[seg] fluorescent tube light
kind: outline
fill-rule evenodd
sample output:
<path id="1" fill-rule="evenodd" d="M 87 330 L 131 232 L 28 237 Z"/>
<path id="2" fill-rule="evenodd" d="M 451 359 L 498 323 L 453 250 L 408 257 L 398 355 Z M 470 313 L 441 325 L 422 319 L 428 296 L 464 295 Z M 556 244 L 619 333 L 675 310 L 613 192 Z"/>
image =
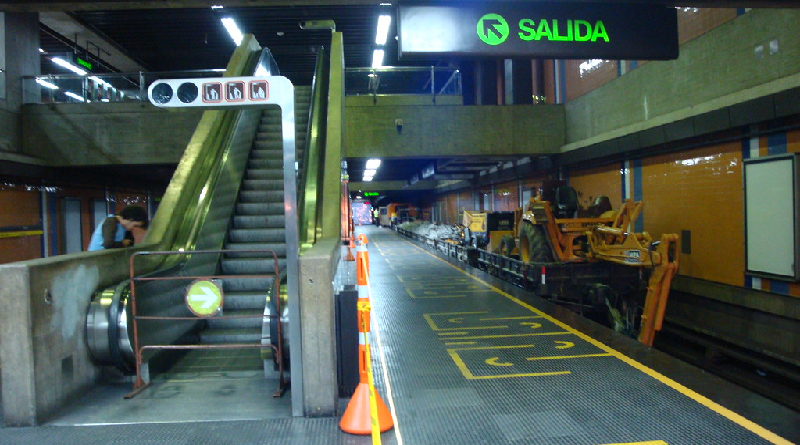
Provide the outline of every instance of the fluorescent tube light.
<path id="1" fill-rule="evenodd" d="M 378 21 L 376 39 L 376 44 L 380 45 L 384 45 L 386 43 L 389 29 L 391 21 L 391 15 L 380 15 Z"/>
<path id="2" fill-rule="evenodd" d="M 233 18 L 222 18 L 221 20 L 224 26 L 238 47 L 240 45 L 243 39 L 243 35 L 236 24 Z"/>
<path id="3" fill-rule="evenodd" d="M 111 86 L 109 83 L 103 80 L 96 76 L 92 76 L 88 78 L 92 80 L 95 82 L 104 86 Z"/>
<path id="4" fill-rule="evenodd" d="M 381 164 L 381 160 L 379 159 L 369 159 L 366 163 L 366 169 L 371 170 L 377 170 Z"/>
<path id="5" fill-rule="evenodd" d="M 65 95 L 81 102 L 85 102 L 84 98 L 72 92 L 68 92 L 70 91 L 66 92 L 65 91 Z"/>
<path id="6" fill-rule="evenodd" d="M 50 59 L 58 65 L 71 71 L 79 75 L 86 75 L 87 73 L 85 70 L 81 69 L 62 59 L 58 57 L 54 57 Z"/>
<path id="7" fill-rule="evenodd" d="M 42 79 L 37 78 L 36 81 L 39 84 L 47 88 L 55 90 L 56 90 L 60 88 L 54 84 L 53 84 Z"/>
<path id="8" fill-rule="evenodd" d="M 382 66 L 383 62 L 384 54 L 384 50 L 380 49 L 376 49 L 373 53 L 372 68 L 379 68 Z"/>

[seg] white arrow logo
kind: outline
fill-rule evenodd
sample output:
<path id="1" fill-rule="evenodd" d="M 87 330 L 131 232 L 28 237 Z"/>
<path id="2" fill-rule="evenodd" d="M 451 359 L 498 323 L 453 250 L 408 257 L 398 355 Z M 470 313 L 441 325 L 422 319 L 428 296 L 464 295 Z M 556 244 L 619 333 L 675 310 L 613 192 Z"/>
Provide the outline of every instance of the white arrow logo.
<path id="1" fill-rule="evenodd" d="M 205 295 L 195 294 L 188 295 L 191 302 L 201 301 L 204 303 L 201 307 L 202 309 L 206 309 L 211 307 L 217 300 L 217 295 L 213 293 L 211 289 L 203 287 L 201 289 Z"/>

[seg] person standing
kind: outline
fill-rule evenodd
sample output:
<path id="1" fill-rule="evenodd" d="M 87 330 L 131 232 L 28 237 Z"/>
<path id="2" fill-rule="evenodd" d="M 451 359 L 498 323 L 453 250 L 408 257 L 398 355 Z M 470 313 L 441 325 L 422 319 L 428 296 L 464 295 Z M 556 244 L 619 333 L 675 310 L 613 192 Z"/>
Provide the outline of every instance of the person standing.
<path id="1" fill-rule="evenodd" d="M 89 244 L 88 251 L 94 251 L 112 248 L 130 247 L 134 242 L 133 229 L 146 227 L 148 219 L 145 209 L 139 206 L 126 206 L 118 215 L 110 215 L 106 218 L 95 228 Z"/>

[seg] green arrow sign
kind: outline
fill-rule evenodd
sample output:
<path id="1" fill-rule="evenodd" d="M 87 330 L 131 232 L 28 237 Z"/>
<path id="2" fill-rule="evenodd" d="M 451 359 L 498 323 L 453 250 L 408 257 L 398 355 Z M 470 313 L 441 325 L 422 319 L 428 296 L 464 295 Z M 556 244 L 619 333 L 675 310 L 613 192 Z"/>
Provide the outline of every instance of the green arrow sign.
<path id="1" fill-rule="evenodd" d="M 189 309 L 195 314 L 202 317 L 206 317 L 215 315 L 220 311 L 223 300 L 223 293 L 221 288 L 216 282 L 209 280 L 196 280 L 189 285 L 186 294 L 186 303 Z"/>
<path id="2" fill-rule="evenodd" d="M 509 37 L 509 26 L 505 19 L 499 14 L 490 13 L 481 17 L 477 24 L 477 32 L 480 40 L 489 45 L 497 45 L 502 43 Z"/>

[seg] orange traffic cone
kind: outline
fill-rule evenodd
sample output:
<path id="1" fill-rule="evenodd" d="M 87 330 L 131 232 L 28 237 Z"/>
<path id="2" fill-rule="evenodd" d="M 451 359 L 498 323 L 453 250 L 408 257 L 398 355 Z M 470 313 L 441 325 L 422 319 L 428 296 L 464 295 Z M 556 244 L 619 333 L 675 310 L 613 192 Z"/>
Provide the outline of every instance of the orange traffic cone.
<path id="1" fill-rule="evenodd" d="M 362 234 L 359 238 L 360 243 L 356 253 L 357 257 L 358 311 L 359 337 L 359 368 L 360 382 L 356 389 L 340 422 L 340 429 L 351 434 L 366 435 L 372 434 L 372 423 L 370 407 L 370 374 L 367 368 L 370 364 L 370 348 L 368 342 L 370 319 L 369 290 L 368 277 L 368 254 L 366 249 L 367 237 Z M 393 427 L 393 420 L 389 411 L 379 394 L 374 390 L 374 396 L 377 414 L 377 425 L 380 432 L 385 432 Z"/>

